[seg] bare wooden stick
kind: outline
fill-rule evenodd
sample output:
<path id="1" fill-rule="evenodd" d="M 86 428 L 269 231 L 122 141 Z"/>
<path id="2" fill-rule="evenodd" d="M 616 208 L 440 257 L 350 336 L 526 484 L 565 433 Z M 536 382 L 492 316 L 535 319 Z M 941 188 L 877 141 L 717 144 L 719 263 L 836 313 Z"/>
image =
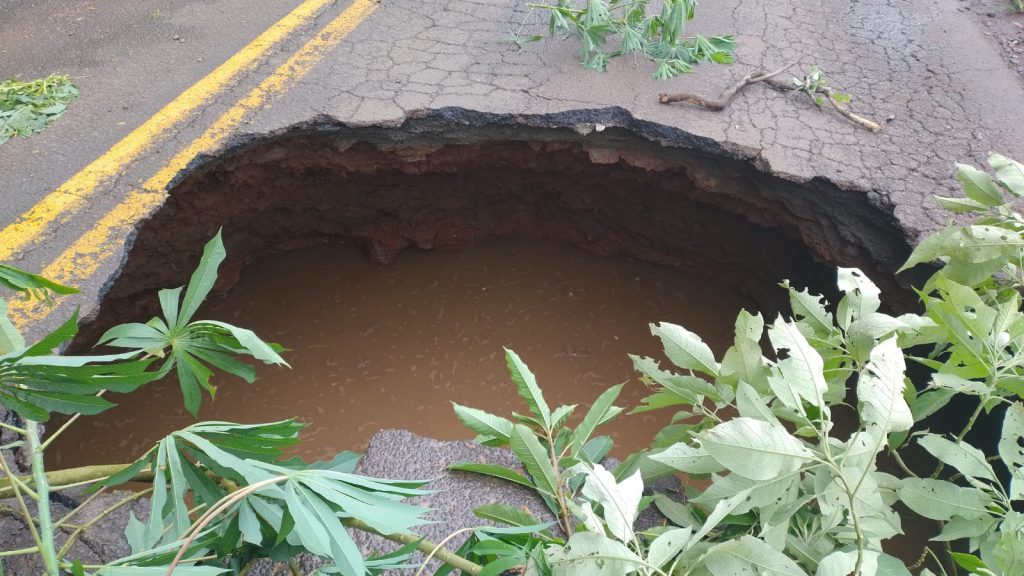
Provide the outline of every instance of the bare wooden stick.
<path id="1" fill-rule="evenodd" d="M 708 99 L 694 93 L 663 93 L 658 96 L 661 103 L 687 102 L 714 111 L 721 111 L 725 109 L 742 89 L 749 85 L 762 82 L 774 89 L 785 92 L 793 91 L 799 89 L 795 85 L 775 80 L 774 77 L 785 72 L 797 64 L 795 61 L 775 71 L 766 73 L 761 71 L 749 74 L 723 91 L 717 99 Z M 842 104 L 835 98 L 833 90 L 829 87 L 818 87 L 814 93 L 823 95 L 834 109 L 848 120 L 862 127 L 877 133 L 882 130 L 882 125 L 874 121 L 856 114 Z"/>
<path id="2" fill-rule="evenodd" d="M 818 92 L 824 94 L 834 109 L 850 121 L 876 133 L 881 131 L 882 125 L 869 119 L 857 115 L 841 104 L 835 99 L 832 88 L 827 87 L 819 88 Z"/>

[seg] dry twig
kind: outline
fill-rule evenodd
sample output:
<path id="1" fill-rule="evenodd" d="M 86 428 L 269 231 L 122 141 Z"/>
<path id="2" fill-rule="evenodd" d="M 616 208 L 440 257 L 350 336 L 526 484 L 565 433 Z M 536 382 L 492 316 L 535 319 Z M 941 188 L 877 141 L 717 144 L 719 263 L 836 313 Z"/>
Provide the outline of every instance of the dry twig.
<path id="1" fill-rule="evenodd" d="M 798 64 L 796 60 L 781 68 L 771 72 L 760 71 L 746 75 L 739 81 L 724 90 L 717 99 L 708 99 L 697 94 L 689 93 L 663 93 L 659 95 L 659 101 L 664 104 L 679 102 L 687 102 L 714 111 L 721 111 L 725 109 L 742 89 L 749 85 L 763 82 L 774 89 L 785 92 L 790 92 L 799 89 L 796 85 L 773 79 Z M 873 132 L 879 132 L 882 128 L 881 124 L 869 119 L 855 114 L 836 99 L 834 91 L 830 87 L 820 86 L 815 89 L 815 93 L 824 96 L 836 111 L 852 122 Z M 815 104 L 820 107 L 819 103 L 812 98 Z"/>

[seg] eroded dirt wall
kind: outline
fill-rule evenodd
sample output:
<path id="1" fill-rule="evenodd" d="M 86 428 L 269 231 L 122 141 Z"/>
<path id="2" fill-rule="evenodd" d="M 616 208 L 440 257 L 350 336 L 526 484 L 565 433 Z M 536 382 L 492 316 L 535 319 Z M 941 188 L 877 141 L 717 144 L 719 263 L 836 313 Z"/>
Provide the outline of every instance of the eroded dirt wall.
<path id="1" fill-rule="evenodd" d="M 83 331 L 83 341 L 94 340 L 97 330 L 114 322 L 139 318 L 155 310 L 154 290 L 185 283 L 205 242 L 222 226 L 229 255 L 217 289 L 228 289 L 245 263 L 269 253 L 326 242 L 356 241 L 377 261 L 388 262 L 402 249 L 463 250 L 496 235 L 538 236 L 572 243 L 601 254 L 702 271 L 737 287 L 768 309 L 778 307 L 783 299 L 776 283 L 784 278 L 827 292 L 834 281 L 833 265 L 860 266 L 892 293 L 897 291 L 891 272 L 908 251 L 889 213 L 863 192 L 846 192 L 827 182 L 794 183 L 762 172 L 752 164 L 708 152 L 667 147 L 619 128 L 583 134 L 566 129 L 464 128 L 455 133 L 379 128 L 350 128 L 325 125 L 301 127 L 279 135 L 238 145 L 225 156 L 200 162 L 176 182 L 164 206 L 140 228 L 121 273 L 108 288 L 94 327 Z M 295 278 L 297 291 L 317 278 Z"/>

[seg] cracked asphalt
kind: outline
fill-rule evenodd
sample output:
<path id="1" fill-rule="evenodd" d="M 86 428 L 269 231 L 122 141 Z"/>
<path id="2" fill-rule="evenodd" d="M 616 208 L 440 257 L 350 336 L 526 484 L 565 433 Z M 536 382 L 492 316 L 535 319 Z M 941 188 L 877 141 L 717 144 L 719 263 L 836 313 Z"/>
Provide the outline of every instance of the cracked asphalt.
<path id="1" fill-rule="evenodd" d="M 951 177 L 954 161 L 982 163 L 989 150 L 1024 159 L 1024 82 L 1006 63 L 978 20 L 959 11 L 957 0 L 911 0 L 811 1 L 725 0 L 701 4 L 690 32 L 736 35 L 738 61 L 732 66 L 702 65 L 689 75 L 666 82 L 653 81 L 649 64 L 619 57 L 604 74 L 584 70 L 577 61 L 575 40 L 548 40 L 517 47 L 510 39 L 522 23 L 524 35 L 546 32 L 545 15 L 519 0 L 386 0 L 283 94 L 247 117 L 221 146 L 314 120 L 398 126 L 411 113 L 448 107 L 519 117 L 613 108 L 615 113 L 582 115 L 615 123 L 624 113 L 694 139 L 715 141 L 726 154 L 752 161 L 763 170 L 796 181 L 824 179 L 893 211 L 909 240 L 941 225 L 947 218 L 930 197 L 956 188 Z M 55 0 L 7 0 L 0 23 L 0 74 L 27 77 L 61 70 L 77 78 L 83 94 L 63 118 L 41 134 L 0 147 L 0 225 L 7 225 L 124 135 L 297 4 L 298 0 L 253 4 L 238 0 L 200 0 L 169 5 L 152 0 L 135 3 L 66 5 Z M 23 267 L 40 270 L 155 172 L 350 3 L 339 0 L 273 50 L 269 55 L 104 185 L 69 220 L 47 230 L 43 240 L 13 257 Z M 686 105 L 661 105 L 656 99 L 659 92 L 690 91 L 713 96 L 751 70 L 776 68 L 795 59 L 803 70 L 816 63 L 837 89 L 852 95 L 855 112 L 888 122 L 880 135 L 868 132 L 794 94 L 779 93 L 762 86 L 749 86 L 724 113 L 711 112 Z M 117 268 L 117 257 L 84 283 L 86 307 Z M 685 146 L 687 139 L 679 137 L 668 145 Z"/>

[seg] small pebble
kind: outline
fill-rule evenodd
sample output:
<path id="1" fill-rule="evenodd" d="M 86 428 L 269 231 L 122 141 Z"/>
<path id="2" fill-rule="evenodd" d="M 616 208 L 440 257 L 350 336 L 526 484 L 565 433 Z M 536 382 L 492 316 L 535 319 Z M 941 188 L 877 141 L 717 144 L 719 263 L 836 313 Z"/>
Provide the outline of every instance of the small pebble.
<path id="1" fill-rule="evenodd" d="M 180 40 L 180 36 L 176 34 L 172 36 L 172 39 L 176 41 L 179 40 Z"/>
<path id="2" fill-rule="evenodd" d="M 994 12 L 988 12 L 987 11 L 986 16 L 990 18 L 994 18 L 998 15 Z"/>

